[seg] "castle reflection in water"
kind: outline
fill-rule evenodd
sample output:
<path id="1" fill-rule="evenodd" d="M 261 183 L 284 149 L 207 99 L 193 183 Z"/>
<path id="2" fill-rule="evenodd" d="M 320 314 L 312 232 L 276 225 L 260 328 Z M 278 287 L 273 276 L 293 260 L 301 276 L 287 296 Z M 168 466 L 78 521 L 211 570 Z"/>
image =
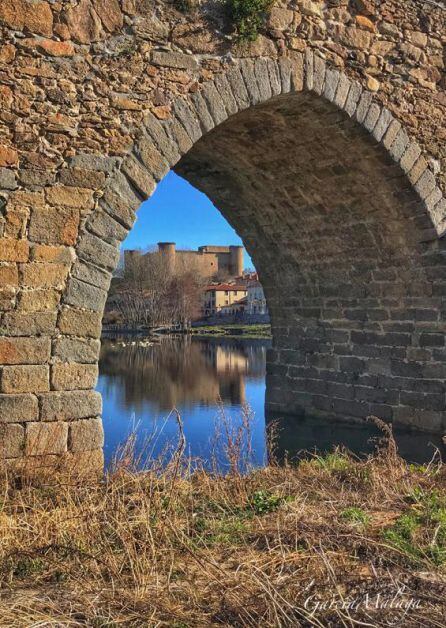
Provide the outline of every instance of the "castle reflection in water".
<path id="1" fill-rule="evenodd" d="M 268 339 L 260 339 L 246 343 L 241 340 L 220 338 L 197 339 L 189 336 L 171 337 L 165 336 L 153 345 L 130 340 L 122 341 L 103 341 L 102 345 L 100 366 L 101 374 L 112 377 L 114 386 L 119 385 L 126 401 L 134 406 L 137 412 L 145 401 L 153 402 L 160 410 L 169 412 L 173 408 L 196 406 L 196 405 L 213 406 L 220 402 L 234 406 L 242 406 L 247 401 L 246 390 L 247 380 L 263 382 L 265 375 L 266 352 L 271 343 Z"/>
<path id="2" fill-rule="evenodd" d="M 142 442 L 147 434 L 155 433 L 162 423 L 162 431 L 157 440 L 156 453 L 161 451 L 165 443 L 178 438 L 177 425 L 170 413 L 175 407 L 181 415 L 189 453 L 204 460 L 209 460 L 215 429 L 215 422 L 222 410 L 233 426 L 239 425 L 245 404 L 251 409 L 253 462 L 258 466 L 267 462 L 266 424 L 278 421 L 277 441 L 275 451 L 279 459 L 299 457 L 309 451 L 326 452 L 341 444 L 359 455 L 373 451 L 374 445 L 370 439 L 380 435 L 371 423 L 350 424 L 327 418 L 296 416 L 264 416 L 266 353 L 272 341 L 265 339 L 179 336 L 175 337 L 164 336 L 155 342 L 130 338 L 106 340 L 102 343 L 98 389 L 102 394 L 104 404 L 105 456 L 109 462 L 136 425 Z M 446 452 L 440 438 L 422 433 L 415 435 L 405 428 L 395 434 L 400 454 L 410 461 L 423 462 L 430 460 L 436 448 L 444 456 Z"/>

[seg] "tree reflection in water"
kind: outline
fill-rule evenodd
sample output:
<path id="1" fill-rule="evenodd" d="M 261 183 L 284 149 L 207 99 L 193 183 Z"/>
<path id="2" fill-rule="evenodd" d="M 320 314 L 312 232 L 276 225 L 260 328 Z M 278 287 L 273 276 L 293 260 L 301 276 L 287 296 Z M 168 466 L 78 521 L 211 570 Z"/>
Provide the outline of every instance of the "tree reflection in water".
<path id="1" fill-rule="evenodd" d="M 252 441 L 255 464 L 265 464 L 266 452 L 265 423 L 278 422 L 278 445 L 276 453 L 280 459 L 299 457 L 306 451 L 323 453 L 332 450 L 335 445 L 343 445 L 358 454 L 370 453 L 374 448 L 371 438 L 379 435 L 376 428 L 365 422 L 354 424 L 340 422 L 329 417 L 323 418 L 296 416 L 265 416 L 264 404 L 265 388 L 266 353 L 271 341 L 267 339 L 198 338 L 187 336 L 164 336 L 154 343 L 129 339 L 102 342 L 98 390 L 102 393 L 104 404 L 105 454 L 108 461 L 132 430 L 135 420 L 139 425 L 141 439 L 162 427 L 159 443 L 160 450 L 166 442 L 177 438 L 177 429 L 174 421 L 166 419 L 174 407 L 180 411 L 190 454 L 207 460 L 210 456 L 216 421 L 222 408 L 234 429 L 241 424 L 242 409 L 245 403 L 253 410 Z M 401 455 L 412 462 L 425 462 L 430 460 L 436 446 L 443 456 L 446 452 L 439 435 L 416 433 L 404 428 L 395 434 Z"/>

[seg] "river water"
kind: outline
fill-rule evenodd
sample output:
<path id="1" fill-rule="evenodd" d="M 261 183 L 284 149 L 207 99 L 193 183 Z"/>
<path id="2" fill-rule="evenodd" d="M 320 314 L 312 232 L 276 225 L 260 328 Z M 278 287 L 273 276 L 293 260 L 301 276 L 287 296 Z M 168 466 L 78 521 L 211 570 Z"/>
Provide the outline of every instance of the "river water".
<path id="1" fill-rule="evenodd" d="M 130 435 L 136 435 L 135 448 L 143 466 L 146 458 L 168 457 L 179 441 L 179 415 L 185 439 L 186 453 L 222 470 L 229 466 L 228 441 L 232 453 L 238 448 L 245 454 L 249 451 L 249 463 L 258 466 L 265 464 L 269 456 L 265 426 L 275 422 L 275 454 L 279 460 L 286 456 L 291 460 L 311 452 L 325 453 L 342 444 L 359 456 L 373 451 L 379 431 L 369 424 L 338 423 L 333 420 L 298 416 L 264 416 L 266 353 L 271 341 L 267 339 L 166 336 L 155 342 L 132 338 L 102 339 L 100 374 L 97 389 L 102 393 L 104 409 L 105 451 L 106 462 L 110 463 Z M 440 436 L 400 429 L 395 434 L 400 454 L 411 462 L 425 463 L 431 459 L 437 446 L 445 459 L 445 451 Z"/>

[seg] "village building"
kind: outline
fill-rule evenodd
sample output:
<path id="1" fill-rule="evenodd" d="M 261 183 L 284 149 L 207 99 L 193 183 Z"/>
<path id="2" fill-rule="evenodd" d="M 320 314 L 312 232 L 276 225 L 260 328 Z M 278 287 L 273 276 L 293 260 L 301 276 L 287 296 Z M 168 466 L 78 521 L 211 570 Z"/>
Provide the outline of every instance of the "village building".
<path id="1" fill-rule="evenodd" d="M 268 309 L 266 300 L 262 285 L 257 279 L 249 282 L 247 286 L 247 300 L 246 313 L 250 315 L 268 315 Z"/>
<path id="2" fill-rule="evenodd" d="M 240 307 L 244 299 L 246 304 L 247 289 L 246 286 L 242 285 L 225 283 L 227 284 L 220 284 L 210 285 L 205 288 L 203 295 L 203 303 L 202 312 L 204 317 L 228 314 L 230 309 Z"/>

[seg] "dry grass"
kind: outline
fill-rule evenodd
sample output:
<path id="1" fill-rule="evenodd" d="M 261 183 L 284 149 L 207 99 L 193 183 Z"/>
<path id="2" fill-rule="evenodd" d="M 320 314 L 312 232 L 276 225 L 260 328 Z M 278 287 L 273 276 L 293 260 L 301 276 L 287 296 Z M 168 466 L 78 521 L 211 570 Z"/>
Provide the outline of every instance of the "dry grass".
<path id="1" fill-rule="evenodd" d="M 141 474 L 132 470 L 128 446 L 114 469 L 105 479 L 80 483 L 68 478 L 49 485 L 18 484 L 5 478 L 0 494 L 0 626 L 91 626 L 99 628 L 123 626 L 265 626 L 443 626 L 446 612 L 446 469 L 437 461 L 426 467 L 409 466 L 397 457 L 390 434 L 387 446 L 365 461 L 358 461 L 339 449 L 324 457 L 314 457 L 294 466 L 269 466 L 242 476 L 234 465 L 226 477 L 201 470 L 184 458 L 182 438 L 165 469 L 155 466 Z M 394 596 L 399 586 L 405 588 L 395 601 L 417 600 L 416 609 L 373 609 L 378 592 L 382 600 Z M 312 614 L 316 600 L 362 600 L 356 608 L 320 608 Z M 240 440 L 232 433 L 230 445 L 240 448 Z"/>

